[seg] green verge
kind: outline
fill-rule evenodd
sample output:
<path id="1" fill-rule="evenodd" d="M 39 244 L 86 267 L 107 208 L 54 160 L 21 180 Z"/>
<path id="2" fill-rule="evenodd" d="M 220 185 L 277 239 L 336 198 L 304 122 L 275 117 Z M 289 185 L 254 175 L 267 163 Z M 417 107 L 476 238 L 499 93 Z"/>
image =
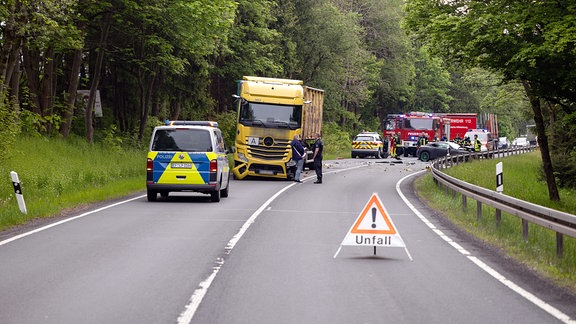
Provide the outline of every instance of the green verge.
<path id="1" fill-rule="evenodd" d="M 438 211 L 459 227 L 487 243 L 499 248 L 512 258 L 526 265 L 541 275 L 552 280 L 557 284 L 576 293 L 576 239 L 564 235 L 564 252 L 561 258 L 556 256 L 556 233 L 534 224 L 529 225 L 528 242 L 523 239 L 521 220 L 517 217 L 503 212 L 500 225 L 497 225 L 494 208 L 483 205 L 481 218 L 477 220 L 475 200 L 468 199 L 466 211 L 463 208 L 461 194 L 448 194 L 434 183 L 430 173 L 416 180 L 415 185 L 418 195 L 434 209 Z M 498 162 L 503 162 L 504 194 L 537 204 L 574 214 L 576 210 L 576 196 L 573 190 L 560 190 L 561 202 L 553 202 L 548 199 L 547 185 L 540 177 L 541 160 L 539 152 L 511 156 L 500 159 L 479 160 L 460 164 L 444 171 L 450 176 L 495 191 L 495 169 Z"/>
<path id="2" fill-rule="evenodd" d="M 140 149 L 132 148 L 107 147 L 101 144 L 90 144 L 80 137 L 67 140 L 55 138 L 38 138 L 25 136 L 17 139 L 16 144 L 0 162 L 0 187 L 0 230 L 4 230 L 19 224 L 23 224 L 32 219 L 55 216 L 67 209 L 76 208 L 95 202 L 121 197 L 145 189 L 145 178 L 146 152 Z M 11 170 L 17 172 L 21 183 L 22 190 L 28 213 L 24 214 L 20 212 L 14 193 L 10 175 Z"/>

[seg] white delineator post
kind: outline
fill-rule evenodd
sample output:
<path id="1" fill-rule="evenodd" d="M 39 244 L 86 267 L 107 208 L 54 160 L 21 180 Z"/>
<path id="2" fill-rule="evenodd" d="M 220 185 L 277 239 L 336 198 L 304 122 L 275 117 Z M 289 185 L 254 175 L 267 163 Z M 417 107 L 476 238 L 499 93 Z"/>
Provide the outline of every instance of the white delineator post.
<path id="1" fill-rule="evenodd" d="M 503 164 L 502 162 L 498 162 L 496 166 L 496 191 L 500 193 L 504 192 L 503 191 Z"/>
<path id="2" fill-rule="evenodd" d="M 20 184 L 20 183 L 17 172 L 11 171 L 10 173 L 14 188 L 15 193 L 21 213 L 27 214 L 27 211 L 26 206 Z"/>

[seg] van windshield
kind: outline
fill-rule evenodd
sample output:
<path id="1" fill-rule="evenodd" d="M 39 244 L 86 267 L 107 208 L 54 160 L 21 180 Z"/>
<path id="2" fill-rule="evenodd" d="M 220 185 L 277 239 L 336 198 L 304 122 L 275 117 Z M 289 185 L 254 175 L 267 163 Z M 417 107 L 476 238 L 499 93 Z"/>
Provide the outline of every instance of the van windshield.
<path id="1" fill-rule="evenodd" d="M 466 136 L 470 136 L 468 137 L 472 140 L 474 139 L 474 135 L 478 135 L 478 139 L 483 142 L 487 142 L 488 140 L 488 134 L 486 133 L 466 133 L 465 137 Z"/>
<path id="2" fill-rule="evenodd" d="M 160 129 L 155 132 L 155 134 L 152 145 L 152 151 L 175 151 L 198 152 L 211 152 L 213 149 L 209 130 L 197 129 Z"/>

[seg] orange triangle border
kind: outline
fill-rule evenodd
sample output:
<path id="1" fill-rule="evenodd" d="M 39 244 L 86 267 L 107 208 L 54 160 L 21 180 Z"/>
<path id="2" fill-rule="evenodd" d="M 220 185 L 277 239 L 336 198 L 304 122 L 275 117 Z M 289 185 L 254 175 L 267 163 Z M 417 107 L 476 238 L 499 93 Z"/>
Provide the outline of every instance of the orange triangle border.
<path id="1" fill-rule="evenodd" d="M 393 235 L 398 234 L 396 230 L 385 210 L 378 196 L 374 192 L 370 200 L 366 204 L 360 215 L 350 231 L 351 234 L 378 234 Z M 364 219 L 368 215 L 368 211 L 371 209 L 372 205 L 376 205 L 376 207 L 382 216 L 387 225 L 390 230 L 365 229 L 360 229 L 358 228 Z"/>

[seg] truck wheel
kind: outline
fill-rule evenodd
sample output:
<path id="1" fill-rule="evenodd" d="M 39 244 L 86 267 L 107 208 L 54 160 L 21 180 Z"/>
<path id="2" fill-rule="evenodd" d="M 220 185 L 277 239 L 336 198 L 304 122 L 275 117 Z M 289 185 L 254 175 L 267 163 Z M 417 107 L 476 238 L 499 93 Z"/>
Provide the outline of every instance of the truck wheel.
<path id="1" fill-rule="evenodd" d="M 149 202 L 153 202 L 157 200 L 157 192 L 153 190 L 147 190 L 147 199 Z"/>

